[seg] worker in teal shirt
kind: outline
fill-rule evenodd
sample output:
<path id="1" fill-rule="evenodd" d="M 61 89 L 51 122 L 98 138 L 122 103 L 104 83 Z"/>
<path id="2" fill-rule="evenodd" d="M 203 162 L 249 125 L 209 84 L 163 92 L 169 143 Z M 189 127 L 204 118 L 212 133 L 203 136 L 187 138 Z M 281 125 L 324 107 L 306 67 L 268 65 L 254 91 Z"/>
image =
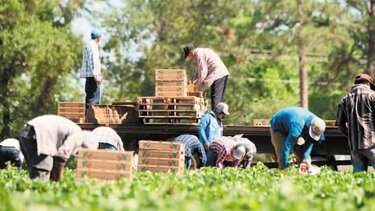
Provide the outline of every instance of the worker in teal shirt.
<path id="1" fill-rule="evenodd" d="M 301 107 L 290 107 L 279 110 L 276 114 L 274 114 L 270 121 L 270 126 L 271 140 L 276 152 L 277 160 L 279 168 L 284 168 L 289 167 L 288 160 L 290 154 L 294 149 L 298 163 L 304 162 L 311 166 L 311 159 L 310 155 L 314 143 L 325 140 L 324 136 L 325 126 L 325 122 L 314 114 L 306 109 Z M 298 147 L 295 147 L 296 143 Z M 301 150 L 295 150 L 297 149 L 303 149 Z"/>
<path id="2" fill-rule="evenodd" d="M 223 128 L 222 119 L 224 119 L 226 115 L 229 115 L 228 109 L 228 105 L 226 103 L 220 102 L 215 107 L 212 111 L 206 112 L 202 117 L 199 124 L 198 129 L 198 133 L 200 142 L 201 142 L 207 151 L 209 149 L 209 145 L 212 143 L 213 139 L 221 137 L 223 134 Z"/>

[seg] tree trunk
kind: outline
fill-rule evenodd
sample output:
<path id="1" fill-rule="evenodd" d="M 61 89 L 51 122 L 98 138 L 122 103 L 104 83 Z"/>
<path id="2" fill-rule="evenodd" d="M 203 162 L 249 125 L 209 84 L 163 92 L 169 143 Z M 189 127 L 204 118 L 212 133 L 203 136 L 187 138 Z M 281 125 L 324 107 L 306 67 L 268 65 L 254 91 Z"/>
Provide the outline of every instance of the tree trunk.
<path id="1" fill-rule="evenodd" d="M 301 39 L 299 46 L 299 51 L 298 55 L 299 59 L 299 66 L 300 86 L 300 106 L 308 109 L 308 79 L 306 67 L 306 52 L 304 44 L 302 40 Z"/>
<path id="2" fill-rule="evenodd" d="M 367 65 L 366 74 L 367 72 L 370 76 L 374 76 L 375 70 L 375 0 L 370 0 L 370 3 L 368 25 L 369 45 L 369 49 L 367 57 Z"/>
<path id="3" fill-rule="evenodd" d="M 306 47 L 304 41 L 304 40 L 301 34 L 301 30 L 303 29 L 304 21 L 304 10 L 302 1 L 298 1 L 298 4 L 299 24 L 297 36 L 298 44 L 298 54 L 299 66 L 300 86 L 300 106 L 304 108 L 308 109 L 308 77 L 306 67 Z"/>

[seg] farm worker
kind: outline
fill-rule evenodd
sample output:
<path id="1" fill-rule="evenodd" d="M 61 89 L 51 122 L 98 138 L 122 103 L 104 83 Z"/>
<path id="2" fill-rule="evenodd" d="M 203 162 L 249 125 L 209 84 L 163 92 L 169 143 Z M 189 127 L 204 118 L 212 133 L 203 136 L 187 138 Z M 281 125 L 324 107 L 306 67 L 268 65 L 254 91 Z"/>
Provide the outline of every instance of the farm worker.
<path id="1" fill-rule="evenodd" d="M 340 130 L 348 139 L 349 148 L 351 152 L 351 157 L 353 169 L 354 172 L 367 171 L 369 165 L 375 168 L 375 124 L 374 120 L 375 112 L 375 97 L 374 86 L 372 77 L 366 74 L 360 74 L 355 77 L 354 85 L 353 85 L 349 94 L 342 98 L 338 106 L 337 119 L 337 124 Z"/>
<path id="2" fill-rule="evenodd" d="M 12 138 L 8 138 L 0 142 L 0 169 L 2 169 L 6 168 L 6 163 L 10 161 L 10 164 L 15 166 L 19 169 L 21 169 L 21 167 L 23 159 L 23 154 L 21 153 L 19 141 L 16 139 Z"/>
<path id="3" fill-rule="evenodd" d="M 211 110 L 220 102 L 224 102 L 224 97 L 227 81 L 229 75 L 229 71 L 220 58 L 212 49 L 206 48 L 196 48 L 190 44 L 183 48 L 183 51 L 185 59 L 188 58 L 191 60 L 195 60 L 197 69 L 196 70 L 193 79 L 193 83 L 200 89 L 206 89 L 211 87 Z"/>
<path id="4" fill-rule="evenodd" d="M 120 151 L 124 151 L 123 143 L 121 138 L 114 129 L 105 126 L 101 126 L 96 128 L 92 131 L 92 132 L 94 136 L 98 139 L 98 149 L 116 150 Z"/>
<path id="5" fill-rule="evenodd" d="M 174 142 L 179 143 L 181 143 L 185 145 L 185 165 L 187 169 L 191 169 L 192 162 L 191 160 L 194 155 L 197 155 L 198 159 L 199 159 L 198 164 L 198 168 L 205 166 L 207 159 L 205 150 L 202 144 L 195 135 L 181 135 L 175 138 L 174 137 Z"/>
<path id="6" fill-rule="evenodd" d="M 223 134 L 223 127 L 222 120 L 227 116 L 225 115 L 229 115 L 228 106 L 226 103 L 220 102 L 219 104 L 215 106 L 215 108 L 211 111 L 206 112 L 202 117 L 198 126 L 198 133 L 200 142 L 203 144 L 206 150 L 208 149 L 213 139 L 221 137 Z"/>
<path id="7" fill-rule="evenodd" d="M 21 150 L 24 155 L 30 178 L 33 179 L 38 178 L 46 181 L 50 179 L 56 181 L 60 180 L 61 174 L 66 161 L 68 160 L 71 155 L 75 155 L 81 147 L 84 148 L 97 149 L 98 144 L 90 131 L 82 131 L 79 126 L 70 120 L 61 116 L 53 115 L 44 115 L 35 118 L 27 122 L 26 126 L 22 129 L 19 136 Z"/>
<path id="8" fill-rule="evenodd" d="M 244 146 L 245 148 L 245 155 L 242 162 L 242 167 L 245 168 L 249 168 L 255 155 L 256 155 L 257 150 L 255 144 L 248 139 L 247 138 L 243 138 L 241 134 L 240 136 L 234 136 L 233 139 L 239 144 Z"/>
<path id="9" fill-rule="evenodd" d="M 85 101 L 86 105 L 86 112 L 89 105 L 99 104 L 100 100 L 100 86 L 102 82 L 101 68 L 101 64 L 99 56 L 99 48 L 98 46 L 101 40 L 101 33 L 97 31 L 93 30 L 91 33 L 91 38 L 90 42 L 85 45 L 83 51 L 83 55 L 82 68 L 80 72 L 80 78 L 86 78 L 85 87 L 86 97 Z"/>
<path id="10" fill-rule="evenodd" d="M 296 154 L 298 164 L 303 162 L 311 165 L 311 159 L 310 154 L 314 144 L 324 140 L 325 122 L 314 114 L 306 109 L 301 107 L 289 107 L 280 110 L 272 116 L 270 122 L 271 128 L 270 126 L 271 141 L 275 149 L 279 168 L 284 168 L 288 167 L 288 159 L 291 152 L 294 148 L 299 138 L 298 144 L 302 150 L 295 151 L 295 156 Z"/>
<path id="11" fill-rule="evenodd" d="M 216 167 L 221 168 L 225 166 L 238 167 L 242 160 L 243 160 L 246 153 L 246 149 L 243 144 L 238 144 L 234 139 L 226 137 L 221 137 L 219 138 L 214 140 L 210 146 L 210 148 L 207 153 L 208 154 L 214 154 L 214 156 L 206 156 L 209 158 L 214 157 L 213 161 L 212 159 L 207 161 L 207 166 L 213 166 L 213 163 Z"/>

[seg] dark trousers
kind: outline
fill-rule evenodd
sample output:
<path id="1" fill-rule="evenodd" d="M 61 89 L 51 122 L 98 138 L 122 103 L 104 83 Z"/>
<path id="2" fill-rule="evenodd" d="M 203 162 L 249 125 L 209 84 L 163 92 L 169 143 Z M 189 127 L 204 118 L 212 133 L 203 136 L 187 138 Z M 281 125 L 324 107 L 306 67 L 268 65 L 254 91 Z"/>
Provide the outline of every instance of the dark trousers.
<path id="1" fill-rule="evenodd" d="M 186 169 L 190 169 L 192 164 L 191 157 L 189 156 L 190 157 L 186 156 L 185 157 L 185 165 Z"/>
<path id="2" fill-rule="evenodd" d="M 89 105 L 99 104 L 100 98 L 100 87 L 98 86 L 97 85 L 94 77 L 89 77 L 87 78 L 86 79 L 85 87 L 86 97 L 85 101 L 86 105 L 86 110 L 87 110 Z"/>
<path id="3" fill-rule="evenodd" d="M 4 169 L 6 167 L 6 163 L 9 162 L 10 162 L 10 164 L 19 168 L 20 170 L 21 168 L 21 164 L 22 164 L 20 155 L 20 151 L 15 148 L 16 147 L 10 146 L 0 146 L 0 169 Z"/>
<path id="4" fill-rule="evenodd" d="M 216 80 L 215 80 L 211 86 L 211 109 L 213 110 L 216 105 L 221 102 L 224 102 L 224 95 L 225 93 L 228 76 L 225 76 Z"/>
<path id="5" fill-rule="evenodd" d="M 206 166 L 212 166 L 210 167 L 216 166 L 216 155 L 213 150 L 209 149 L 207 150 L 206 151 L 207 161 L 205 165 Z"/>

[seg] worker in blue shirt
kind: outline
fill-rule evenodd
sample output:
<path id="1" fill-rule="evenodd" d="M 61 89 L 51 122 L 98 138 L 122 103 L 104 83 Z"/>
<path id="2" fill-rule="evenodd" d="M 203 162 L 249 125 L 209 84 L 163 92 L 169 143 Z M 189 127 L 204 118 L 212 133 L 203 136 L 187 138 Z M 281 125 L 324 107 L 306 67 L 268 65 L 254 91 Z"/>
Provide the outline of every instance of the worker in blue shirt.
<path id="1" fill-rule="evenodd" d="M 223 127 L 222 120 L 227 116 L 225 115 L 229 115 L 228 106 L 226 103 L 220 102 L 215 106 L 213 110 L 205 113 L 200 120 L 200 122 L 198 128 L 199 141 L 201 142 L 205 149 L 207 158 L 206 166 L 214 166 L 216 161 L 216 157 L 214 152 L 210 149 L 210 146 L 214 139 L 216 139 L 222 137 L 223 133 Z"/>
<path id="2" fill-rule="evenodd" d="M 326 126 L 324 121 L 311 112 L 304 108 L 300 107 L 289 107 L 280 110 L 275 114 L 272 117 L 270 121 L 270 126 L 271 140 L 276 152 L 277 160 L 279 168 L 285 168 L 289 166 L 288 161 L 290 153 L 294 150 L 299 164 L 302 162 L 307 163 L 310 167 L 311 163 L 311 159 L 310 155 L 314 143 L 325 140 L 324 135 L 325 128 Z M 299 148 L 303 150 L 295 150 Z M 295 147 L 296 143 L 298 147 Z"/>
<path id="3" fill-rule="evenodd" d="M 200 122 L 198 128 L 199 141 L 202 143 L 206 150 L 207 150 L 209 149 L 209 145 L 212 143 L 213 139 L 221 137 L 223 134 L 223 127 L 222 120 L 224 119 L 226 115 L 229 115 L 228 109 L 228 105 L 226 103 L 220 102 L 215 106 L 213 110 L 205 113 L 200 120 Z"/>

